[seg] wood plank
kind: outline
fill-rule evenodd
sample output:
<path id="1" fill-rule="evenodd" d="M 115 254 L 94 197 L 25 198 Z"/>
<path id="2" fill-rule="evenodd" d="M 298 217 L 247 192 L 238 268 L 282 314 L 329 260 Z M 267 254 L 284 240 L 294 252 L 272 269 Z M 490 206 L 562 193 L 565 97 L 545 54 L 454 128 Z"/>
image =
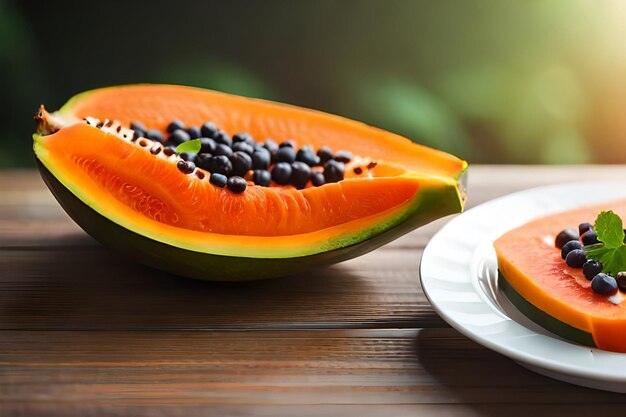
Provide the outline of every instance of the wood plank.
<path id="1" fill-rule="evenodd" d="M 512 191 L 541 185 L 580 181 L 597 180 L 618 180 L 626 175 L 626 165 L 470 165 L 468 178 L 470 189 L 477 187 L 505 186 Z M 3 193 L 8 192 L 34 190 L 45 190 L 45 185 L 35 170 L 6 170 L 0 176 L 0 188 Z"/>
<path id="2" fill-rule="evenodd" d="M 9 171 L 0 174 L 0 228 L 0 247 L 29 246 L 54 246 L 70 244 L 80 246 L 89 244 L 87 240 L 75 239 L 77 235 L 85 235 L 63 211 L 36 172 L 32 171 Z M 576 166 L 482 166 L 470 166 L 468 186 L 470 197 L 467 207 L 472 207 L 489 200 L 513 192 L 537 186 L 567 182 L 589 180 L 614 180 L 626 177 L 626 166 L 587 166 L 583 168 Z M 439 221 L 419 229 L 406 238 L 393 242 L 390 246 L 398 245 L 423 247 L 444 222 Z"/>
<path id="3" fill-rule="evenodd" d="M 382 326 L 413 327 L 417 321 L 423 326 L 442 326 L 442 322 L 432 310 L 420 288 L 417 272 L 421 250 L 404 249 L 380 251 L 339 265 L 294 277 L 257 282 L 224 284 L 203 282 L 180 278 L 135 264 L 98 247 L 89 246 L 83 249 L 60 246 L 55 250 L 1 250 L 0 255 L 0 270 L 4 271 L 0 284 L 0 329 L 125 329 L 202 328 L 206 329 L 229 328 L 281 328 L 378 327 Z"/>
<path id="4" fill-rule="evenodd" d="M 190 328 L 203 329 L 304 328 L 429 327 L 445 325 L 429 305 L 419 286 L 418 267 L 423 247 L 447 219 L 425 226 L 372 253 L 333 267 L 290 278 L 243 284 L 213 284 L 185 280 L 132 263 L 106 250 L 80 230 L 59 207 L 35 172 L 26 171 L 0 174 L 0 187 L 3 191 L 0 207 L 0 270 L 4 271 L 0 284 L 0 329 L 163 329 Z M 590 178 L 613 178 L 626 171 L 625 167 L 526 167 L 477 166 L 472 168 L 470 179 L 474 205 L 494 196 L 521 187 L 556 181 Z"/>
<path id="5" fill-rule="evenodd" d="M 515 404 L 514 406 L 499 404 L 371 404 L 365 405 L 345 404 L 267 405 L 246 404 L 236 405 L 220 405 L 162 404 L 155 400 L 152 404 L 132 405 L 113 403 L 109 405 L 64 403 L 42 404 L 29 401 L 22 403 L 13 402 L 4 404 L 6 408 L 0 411 L 0 417 L 47 417 L 86 416 L 133 417 L 190 416 L 282 417 L 345 416 L 372 417 L 386 416 L 403 417 L 425 416 L 434 417 L 474 417 L 495 416 L 520 417 L 539 416 L 562 417 L 592 416 L 601 413 L 602 417 L 624 417 L 624 405 L 619 403 L 603 404 L 592 403 L 560 404 Z"/>
<path id="6" fill-rule="evenodd" d="M 618 180 L 626 177 L 626 166 L 621 165 L 603 166 L 513 166 L 479 165 L 470 167 L 468 188 L 470 197 L 467 207 L 472 207 L 486 201 L 512 192 L 543 185 L 568 182 L 598 180 Z M 55 222 L 62 221 L 68 225 L 73 223 L 63 211 L 36 172 L 32 171 L 5 171 L 0 174 L 0 238 L 4 239 L 4 234 L 14 223 L 16 229 L 30 221 L 50 220 Z M 67 231 L 71 233 L 79 229 L 68 226 Z M 40 229 L 32 228 L 31 232 L 43 234 Z M 0 246 L 4 243 L 0 239 Z M 31 236 L 33 233 L 24 233 Z"/>
<path id="7" fill-rule="evenodd" d="M 433 415 L 447 415 L 448 411 L 461 415 L 477 415 L 489 410 L 502 414 L 523 415 L 513 411 L 522 405 L 522 410 L 557 410 L 565 404 L 568 410 L 584 410 L 590 413 L 600 403 L 614 410 L 626 404 L 626 396 L 581 388 L 540 376 L 493 352 L 482 348 L 451 329 L 425 329 L 421 330 L 363 330 L 219 332 L 177 331 L 145 332 L 85 332 L 3 331 L 0 340 L 0 402 L 4 411 L 19 411 L 30 416 L 32 411 L 54 409 L 57 415 L 92 415 L 103 409 L 134 410 L 144 406 L 157 416 L 184 410 L 207 411 L 209 407 L 219 406 L 242 415 L 262 415 L 267 412 L 284 413 L 322 406 L 317 412 L 337 413 L 342 410 L 363 410 L 363 405 L 381 406 L 371 410 L 397 410 L 401 415 L 417 411 L 427 411 Z M 281 407 L 305 404 L 303 409 Z"/>

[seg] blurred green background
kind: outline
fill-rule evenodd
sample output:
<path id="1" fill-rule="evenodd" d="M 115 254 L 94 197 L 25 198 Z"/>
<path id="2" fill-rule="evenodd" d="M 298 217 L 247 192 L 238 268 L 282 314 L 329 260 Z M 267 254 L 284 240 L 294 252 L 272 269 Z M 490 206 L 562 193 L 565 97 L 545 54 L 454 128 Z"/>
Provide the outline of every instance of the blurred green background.
<path id="1" fill-rule="evenodd" d="M 91 5 L 85 2 L 0 1 L 0 120 L 4 128 L 0 144 L 0 168 L 34 166 L 31 154 L 32 117 L 39 103 L 56 110 L 74 93 L 106 85 L 141 82 L 186 84 L 290 103 L 343 115 L 407 136 L 413 140 L 457 154 L 473 163 L 626 163 L 626 0 L 450 0 L 426 1 L 406 0 L 194 1 L 108 2 Z"/>

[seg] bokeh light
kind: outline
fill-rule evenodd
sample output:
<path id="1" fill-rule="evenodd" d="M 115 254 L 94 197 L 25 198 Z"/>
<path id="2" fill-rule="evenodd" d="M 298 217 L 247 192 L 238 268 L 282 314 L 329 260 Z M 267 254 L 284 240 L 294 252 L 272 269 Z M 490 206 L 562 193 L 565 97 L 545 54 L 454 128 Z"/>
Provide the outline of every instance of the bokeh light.
<path id="1" fill-rule="evenodd" d="M 626 163 L 626 24 L 626 2 L 618 0 L 575 0 L 515 1 L 511 0 L 423 1 L 331 0 L 197 2 L 193 1 L 111 2 L 97 9 L 82 2 L 47 3 L 14 0 L 0 2 L 0 119 L 4 128 L 0 148 L 0 167 L 32 166 L 30 134 L 33 130 L 32 115 L 40 102 L 56 109 L 73 94 L 100 86 L 137 82 L 159 82 L 192 85 L 311 107 L 361 120 L 455 154 L 474 163 Z"/>

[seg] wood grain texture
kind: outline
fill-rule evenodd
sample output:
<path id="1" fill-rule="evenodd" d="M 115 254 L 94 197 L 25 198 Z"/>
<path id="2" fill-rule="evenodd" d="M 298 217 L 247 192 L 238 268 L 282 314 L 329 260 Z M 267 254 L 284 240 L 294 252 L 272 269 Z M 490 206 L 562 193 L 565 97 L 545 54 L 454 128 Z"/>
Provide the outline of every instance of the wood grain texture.
<path id="1" fill-rule="evenodd" d="M 475 344 L 451 329 L 427 329 L 423 330 L 366 330 L 186 332 L 59 332 L 4 331 L 0 344 L 0 400 L 6 410 L 52 409 L 79 414 L 105 409 L 113 404 L 120 409 L 145 410 L 135 415 L 169 415 L 168 410 L 199 409 L 209 406 L 240 412 L 239 405 L 254 406 L 251 415 L 270 415 L 284 407 L 297 415 L 303 410 L 334 414 L 344 410 L 351 414 L 367 405 L 375 405 L 377 411 L 384 413 L 388 404 L 403 405 L 398 410 L 400 414 L 427 410 L 435 415 L 448 415 L 447 410 L 456 410 L 457 415 L 479 415 L 485 407 L 495 412 L 516 415 L 540 405 L 548 409 L 567 404 L 570 411 L 598 401 L 616 408 L 626 406 L 626 396 L 572 386 L 537 375 L 498 355 Z"/>
<path id="2" fill-rule="evenodd" d="M 511 361 L 472 342 L 451 329 L 431 309 L 419 285 L 419 261 L 425 244 L 448 219 L 439 220 L 363 257 L 299 276 L 261 282 L 220 284 L 188 280 L 140 266 L 104 249 L 78 228 L 61 209 L 34 171 L 0 173 L 0 416 L 128 416 L 234 415 L 238 416 L 389 415 L 477 416 L 588 415 L 602 405 L 602 415 L 624 415 L 625 396 L 576 387 L 534 374 Z M 626 166 L 562 167 L 472 166 L 469 177 L 470 207 L 511 192 L 541 185 L 572 181 L 626 178 Z"/>
<path id="3" fill-rule="evenodd" d="M 88 248 L 65 246 L 43 250 L 4 249 L 0 261 L 0 269 L 6 271 L 0 282 L 0 329 L 182 329 L 325 328 L 406 327 L 443 325 L 442 321 L 433 313 L 420 289 L 417 269 L 422 250 L 400 249 L 388 250 L 331 268 L 307 273 L 300 276 L 243 284 L 202 282 L 180 278 L 144 267 L 125 260 L 101 248 L 87 244 Z"/>

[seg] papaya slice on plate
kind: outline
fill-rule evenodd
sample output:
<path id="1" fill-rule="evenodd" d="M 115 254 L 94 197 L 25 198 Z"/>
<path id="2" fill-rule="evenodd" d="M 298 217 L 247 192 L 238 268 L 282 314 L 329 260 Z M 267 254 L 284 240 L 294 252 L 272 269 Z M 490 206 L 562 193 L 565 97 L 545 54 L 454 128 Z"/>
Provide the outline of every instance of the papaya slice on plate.
<path id="1" fill-rule="evenodd" d="M 335 263 L 366 253 L 434 219 L 462 211 L 465 198 L 464 182 L 467 163 L 453 156 L 412 142 L 406 138 L 347 119 L 313 110 L 190 87 L 166 85 L 129 85 L 95 90 L 76 95 L 57 112 L 50 114 L 42 107 L 35 118 L 38 126 L 34 139 L 34 150 L 42 177 L 64 209 L 85 231 L 104 244 L 150 266 L 188 277 L 213 280 L 251 280 L 286 275 L 309 268 Z M 297 145 L 318 149 L 323 146 L 350 151 L 354 156 L 346 163 L 344 179 L 315 187 L 309 181 L 305 187 L 282 185 L 258 186 L 249 181 L 245 192 L 235 193 L 210 183 L 211 173 L 198 168 L 189 172 L 181 172 L 179 155 L 150 152 L 156 142 L 133 134 L 129 127 L 132 122 L 138 121 L 165 134 L 168 124 L 176 118 L 198 127 L 209 120 L 231 135 L 244 130 L 255 138 L 272 138 L 277 142 L 292 140 Z"/>
<path id="2" fill-rule="evenodd" d="M 622 218 L 626 215 L 626 200 L 619 200 L 559 213 L 540 218 L 510 231 L 501 236 L 494 242 L 498 263 L 500 287 L 510 300 L 521 312 L 546 329 L 568 340 L 605 350 L 619 352 L 626 352 L 626 298 L 620 291 L 610 296 L 599 294 L 592 290 L 590 281 L 585 278 L 581 269 L 567 266 L 561 257 L 561 250 L 555 247 L 555 238 L 560 231 L 566 228 L 576 227 L 580 223 L 593 222 L 600 211 L 612 210 Z"/>

